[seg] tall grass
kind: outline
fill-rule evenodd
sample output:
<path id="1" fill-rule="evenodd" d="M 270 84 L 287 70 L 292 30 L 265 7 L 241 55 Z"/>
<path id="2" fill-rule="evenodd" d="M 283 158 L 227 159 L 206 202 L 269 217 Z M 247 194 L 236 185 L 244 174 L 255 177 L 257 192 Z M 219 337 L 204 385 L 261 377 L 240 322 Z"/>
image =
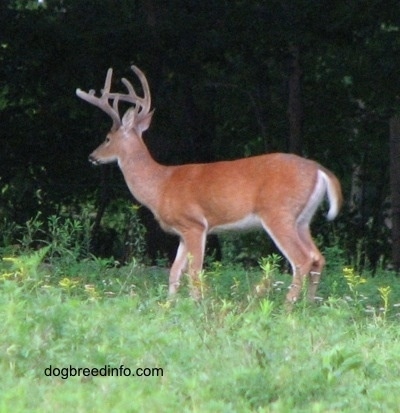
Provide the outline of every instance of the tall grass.
<path id="1" fill-rule="evenodd" d="M 213 263 L 202 277 L 204 297 L 200 303 L 192 302 L 185 285 L 173 301 L 167 298 L 167 272 L 162 269 L 144 267 L 134 260 L 121 268 L 112 261 L 92 258 L 71 261 L 69 253 L 52 254 L 51 244 L 36 251 L 25 249 L 5 256 L 0 264 L 0 365 L 1 383 L 0 412 L 143 412 L 356 412 L 397 412 L 399 404 L 400 339 L 399 318 L 400 290 L 398 280 L 393 273 L 382 271 L 373 278 L 346 265 L 334 251 L 327 251 L 329 265 L 320 287 L 320 302 L 311 305 L 302 299 L 290 312 L 283 304 L 290 277 L 280 272 L 279 260 L 275 255 L 260 261 L 260 268 L 250 270 L 238 265 Z M 93 369 L 162 369 L 162 375 L 128 377 L 75 374 L 68 377 L 60 375 L 80 368 Z M 54 375 L 48 375 L 50 365 Z"/>

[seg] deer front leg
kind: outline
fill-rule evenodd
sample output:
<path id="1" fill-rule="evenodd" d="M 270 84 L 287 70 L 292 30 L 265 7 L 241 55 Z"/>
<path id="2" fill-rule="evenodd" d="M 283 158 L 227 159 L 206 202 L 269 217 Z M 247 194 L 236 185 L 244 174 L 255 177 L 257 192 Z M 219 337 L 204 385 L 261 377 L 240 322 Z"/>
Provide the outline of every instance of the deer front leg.
<path id="1" fill-rule="evenodd" d="M 180 283 L 180 279 L 182 274 L 185 270 L 187 266 L 188 260 L 188 252 L 184 242 L 181 238 L 178 248 L 176 256 L 170 271 L 169 282 L 169 295 L 174 295 L 177 291 L 179 287 Z"/>
<path id="2" fill-rule="evenodd" d="M 203 264 L 206 236 L 206 231 L 203 229 L 192 229 L 182 235 L 175 260 L 170 270 L 169 287 L 169 295 L 175 294 L 179 287 L 180 283 L 180 279 L 185 270 L 188 270 L 191 294 L 192 297 L 197 300 L 201 298 L 199 273 L 201 272 Z"/>
<path id="3" fill-rule="evenodd" d="M 202 269 L 203 265 L 205 248 L 206 238 L 206 231 L 203 229 L 193 229 L 185 235 L 185 242 L 187 246 L 188 256 L 188 271 L 190 287 L 190 293 L 193 299 L 197 300 L 201 299 L 201 281 L 199 275 Z"/>

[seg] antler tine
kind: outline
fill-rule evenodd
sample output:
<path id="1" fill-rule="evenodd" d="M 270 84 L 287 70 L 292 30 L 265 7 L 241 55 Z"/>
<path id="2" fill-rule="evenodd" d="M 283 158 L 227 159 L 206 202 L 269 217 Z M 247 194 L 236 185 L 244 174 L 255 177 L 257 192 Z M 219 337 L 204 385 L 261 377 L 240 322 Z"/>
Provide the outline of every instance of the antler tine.
<path id="1" fill-rule="evenodd" d="M 151 106 L 151 98 L 150 89 L 146 78 L 144 74 L 137 66 L 133 65 L 132 64 L 131 68 L 135 73 L 138 77 L 141 83 L 144 95 L 142 99 L 143 103 L 142 108 L 143 115 L 149 113 Z"/>
<path id="2" fill-rule="evenodd" d="M 113 101 L 113 108 L 118 114 L 119 112 L 118 105 L 119 101 L 119 97 L 117 95 Z"/>
<path id="3" fill-rule="evenodd" d="M 101 91 L 102 95 L 100 97 L 96 97 L 93 89 L 87 93 L 78 88 L 76 91 L 77 96 L 93 105 L 98 107 L 111 117 L 113 124 L 112 129 L 115 130 L 119 128 L 121 124 L 121 120 L 119 115 L 118 106 L 118 97 L 114 97 L 110 92 L 111 83 L 113 70 L 110 67 L 107 72 L 104 88 Z M 114 98 L 113 105 L 111 108 L 109 101 L 110 98 Z"/>
<path id="4" fill-rule="evenodd" d="M 132 85 L 126 78 L 122 78 L 121 80 L 128 90 L 128 95 L 124 94 L 120 94 L 119 96 L 121 100 L 126 102 L 133 103 L 135 106 L 134 110 L 135 112 L 135 116 L 139 113 L 139 109 L 143 110 L 144 104 L 145 103 L 143 98 L 139 97 L 136 93 Z"/>
<path id="5" fill-rule="evenodd" d="M 108 95 L 110 93 L 111 83 L 112 78 L 113 70 L 112 68 L 109 68 L 106 75 L 106 78 L 103 90 L 101 91 L 103 95 L 106 94 Z"/>
<path id="6" fill-rule="evenodd" d="M 128 94 L 116 93 L 110 93 L 109 98 L 118 99 L 125 102 L 131 103 L 135 105 L 135 109 L 136 114 L 145 115 L 149 113 L 151 106 L 151 99 L 149 86 L 145 76 L 142 71 L 135 66 L 131 66 L 132 70 L 136 73 L 141 83 L 144 95 L 143 97 L 138 96 L 131 82 L 124 78 L 121 79 L 122 82 L 128 90 Z"/>
<path id="7" fill-rule="evenodd" d="M 129 94 L 112 94 L 112 96 L 118 95 L 124 101 L 138 105 L 142 108 L 141 112 L 148 112 L 151 106 L 151 101 L 150 90 L 145 75 L 135 66 L 131 66 L 132 70 L 136 73 L 141 83 L 144 94 L 143 98 L 138 95 L 135 90 L 130 81 L 125 78 L 120 79 L 128 90 Z"/>

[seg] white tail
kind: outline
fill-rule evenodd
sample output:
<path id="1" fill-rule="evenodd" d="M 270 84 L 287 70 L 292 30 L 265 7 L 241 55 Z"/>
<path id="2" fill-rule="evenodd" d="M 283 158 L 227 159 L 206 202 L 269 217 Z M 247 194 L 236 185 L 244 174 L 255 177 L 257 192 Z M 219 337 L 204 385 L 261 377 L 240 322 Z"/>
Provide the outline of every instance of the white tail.
<path id="1" fill-rule="evenodd" d="M 141 81 L 144 97 L 139 97 L 126 79 L 122 80 L 129 94 L 110 93 L 112 69 L 108 71 L 101 97 L 96 97 L 94 91 L 86 93 L 78 89 L 76 93 L 79 97 L 100 108 L 112 118 L 113 126 L 106 139 L 88 158 L 95 165 L 117 161 L 132 195 L 152 211 L 163 229 L 179 236 L 180 242 L 175 260 L 170 271 L 169 291 L 172 295 L 177 291 L 182 273 L 187 270 L 191 278 L 192 296 L 199 298 L 199 284 L 198 275 L 202 268 L 207 234 L 227 230 L 251 229 L 261 227 L 267 232 L 291 265 L 293 273 L 293 281 L 287 296 L 288 302 L 296 302 L 305 276 L 309 277 L 309 298 L 313 300 L 325 261 L 312 239 L 309 227 L 311 218 L 327 193 L 330 204 L 328 219 L 335 219 L 342 202 L 342 195 L 339 181 L 332 173 L 317 163 L 291 154 L 276 153 L 223 162 L 169 166 L 158 164 L 151 156 L 142 139 L 142 134 L 150 126 L 152 115 L 149 87 L 144 75 L 136 66 L 131 67 Z M 120 100 L 132 103 L 133 107 L 128 109 L 121 120 L 117 106 Z"/>

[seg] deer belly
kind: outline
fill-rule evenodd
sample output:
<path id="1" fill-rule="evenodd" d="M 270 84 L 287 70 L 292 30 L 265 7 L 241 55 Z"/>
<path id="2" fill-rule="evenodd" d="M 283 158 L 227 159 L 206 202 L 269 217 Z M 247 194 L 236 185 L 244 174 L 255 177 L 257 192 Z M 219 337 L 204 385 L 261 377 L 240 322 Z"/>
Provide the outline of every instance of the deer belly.
<path id="1" fill-rule="evenodd" d="M 216 233 L 228 231 L 250 231 L 262 228 L 262 224 L 260 218 L 254 214 L 250 214 L 239 220 L 225 223 L 216 225 L 209 228 L 209 233 Z"/>

